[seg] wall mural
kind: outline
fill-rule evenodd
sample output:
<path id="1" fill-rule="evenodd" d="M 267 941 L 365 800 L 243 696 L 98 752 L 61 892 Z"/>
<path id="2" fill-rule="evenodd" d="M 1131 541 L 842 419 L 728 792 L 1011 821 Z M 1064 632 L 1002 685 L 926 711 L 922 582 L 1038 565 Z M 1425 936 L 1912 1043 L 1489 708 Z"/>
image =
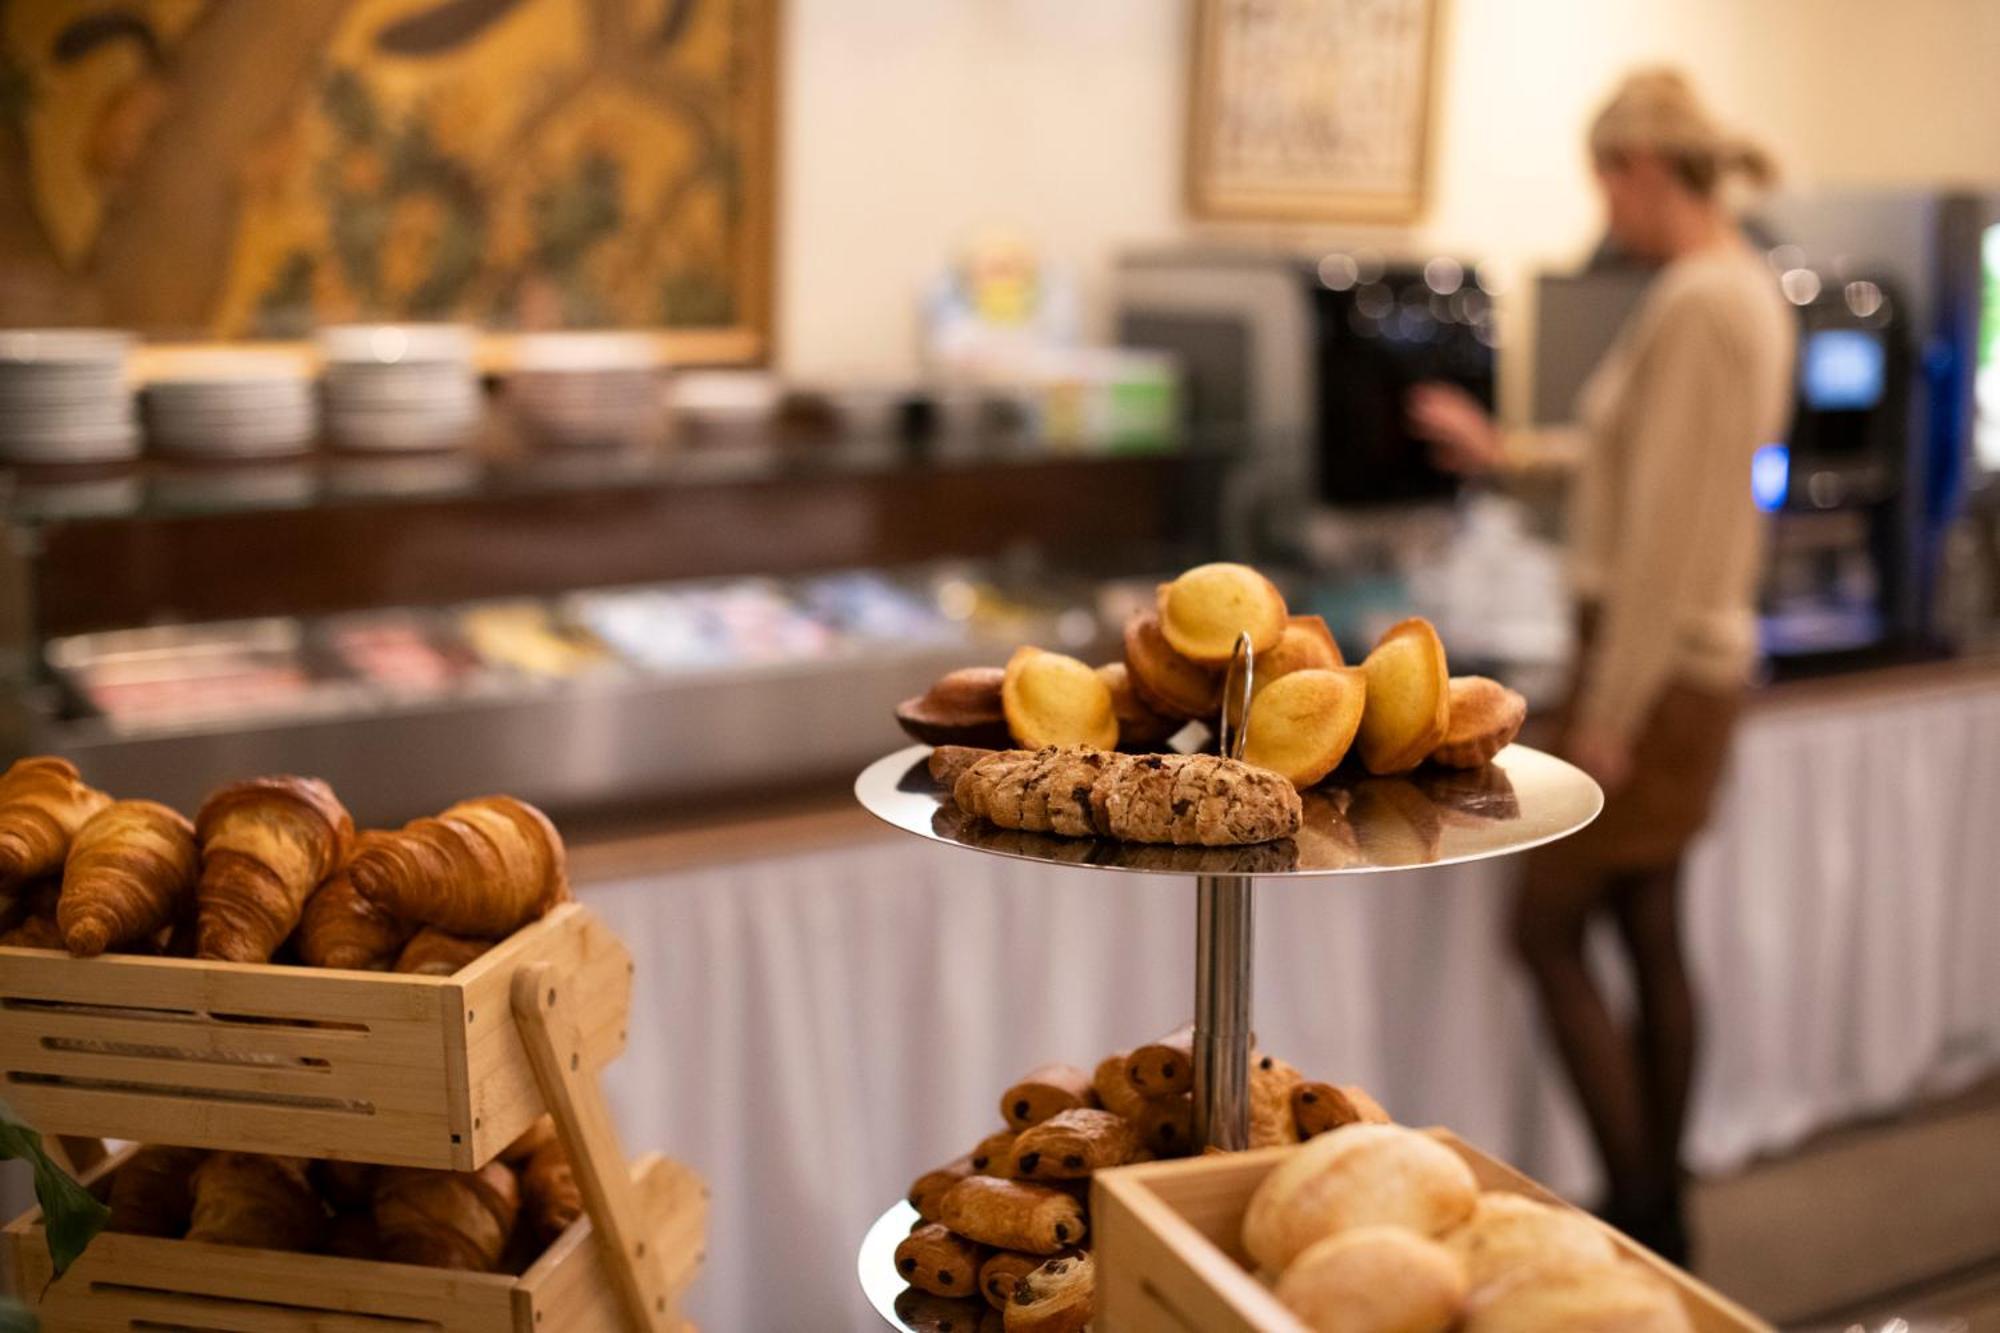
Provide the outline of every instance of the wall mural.
<path id="1" fill-rule="evenodd" d="M 1190 207 L 1200 216 L 1309 221 L 1408 221 L 1423 208 L 1435 76 L 1433 66 L 1441 0 L 1196 0 L 1186 184 Z"/>
<path id="2" fill-rule="evenodd" d="M 99 322 L 182 336 L 298 337 L 319 322 L 358 318 L 466 318 L 502 328 L 618 326 L 764 331 L 769 301 L 775 0 L 117 0 L 0 0 L 0 306 L 7 322 Z"/>

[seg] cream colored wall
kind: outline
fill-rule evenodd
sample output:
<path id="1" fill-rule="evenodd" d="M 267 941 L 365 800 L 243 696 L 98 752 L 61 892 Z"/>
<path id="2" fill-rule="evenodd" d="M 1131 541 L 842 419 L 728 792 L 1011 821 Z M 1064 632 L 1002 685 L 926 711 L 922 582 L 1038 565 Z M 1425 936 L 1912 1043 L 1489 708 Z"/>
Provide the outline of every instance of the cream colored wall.
<path id="1" fill-rule="evenodd" d="M 870 378 L 910 374 L 916 364 L 916 294 L 949 254 L 985 226 L 1012 227 L 1077 269 L 1099 331 L 1108 261 L 1120 246 L 1195 235 L 1179 203 L 1188 12 L 1186 0 L 788 0 L 780 214 L 779 357 L 786 370 L 809 377 Z M 1622 69 L 1660 59 L 1685 66 L 1724 113 L 1764 135 L 1796 181 L 1861 182 L 2000 181 L 2000 2 L 1989 0 L 1503 0 L 1449 0 L 1431 206 L 1416 228 L 1389 232 L 1205 229 L 1275 244 L 1317 245 L 1341 240 L 1486 257 L 1514 275 L 1582 251 L 1596 234 L 1596 205 L 1579 143 L 1584 122 Z M 1529 312 L 1518 301 L 1509 313 L 1510 337 L 1523 333 Z"/>

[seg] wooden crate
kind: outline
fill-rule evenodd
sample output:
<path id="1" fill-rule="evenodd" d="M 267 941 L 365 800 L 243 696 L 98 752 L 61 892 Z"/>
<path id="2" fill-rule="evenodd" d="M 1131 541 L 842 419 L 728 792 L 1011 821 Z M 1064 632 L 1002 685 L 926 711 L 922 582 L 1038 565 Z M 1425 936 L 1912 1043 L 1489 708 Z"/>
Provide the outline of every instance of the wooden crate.
<path id="1" fill-rule="evenodd" d="M 614 933 L 573 902 L 520 930 L 449 978 L 125 956 L 78 959 L 47 951 L 0 947 L 0 1093 L 28 1123 L 55 1133 L 457 1170 L 478 1169 L 528 1126 L 546 1107 L 509 996 L 515 972 L 534 961 L 550 962 L 579 1018 L 582 1067 L 591 1074 L 623 1051 L 632 963 Z"/>
<path id="2" fill-rule="evenodd" d="M 1309 1333 L 1247 1268 L 1239 1240 L 1244 1214 L 1255 1187 L 1293 1148 L 1278 1148 L 1135 1166 L 1097 1174 L 1093 1179 L 1092 1220 L 1099 1273 L 1098 1333 Z M 1659 1272 L 1679 1293 L 1697 1333 L 1774 1333 L 1770 1325 L 1609 1227 L 1604 1228 L 1622 1254 Z M 1482 1188 L 1521 1193 L 1565 1208 L 1569 1205 L 1527 1177 L 1444 1130 L 1427 1131 L 1458 1153 L 1471 1167 Z"/>
<path id="3" fill-rule="evenodd" d="M 629 1328 L 612 1271 L 587 1215 L 574 1224 L 519 1277 L 103 1233 L 59 1281 L 52 1280 L 39 1211 L 31 1211 L 5 1230 L 19 1290 L 51 1333 L 138 1333 L 142 1330 L 179 1329 L 219 1333 L 481 1333 L 625 1333 Z M 650 1247 L 660 1258 L 675 1303 L 701 1263 L 707 1202 L 702 1184 L 686 1167 L 649 1155 L 632 1167 L 633 1184 Z M 121 1155 L 91 1177 L 116 1170 Z"/>

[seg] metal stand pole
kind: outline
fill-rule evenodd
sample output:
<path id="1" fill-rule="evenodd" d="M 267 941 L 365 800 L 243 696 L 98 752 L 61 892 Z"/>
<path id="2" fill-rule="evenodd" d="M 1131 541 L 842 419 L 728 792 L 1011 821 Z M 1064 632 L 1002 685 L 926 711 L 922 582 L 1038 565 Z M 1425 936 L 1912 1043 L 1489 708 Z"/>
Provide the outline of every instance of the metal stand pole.
<path id="1" fill-rule="evenodd" d="M 1203 1147 L 1234 1151 L 1248 1148 L 1248 1086 L 1251 1049 L 1252 879 L 1235 875 L 1202 875 L 1197 879 L 1196 991 L 1193 1048 L 1193 1130 L 1195 1141 Z"/>

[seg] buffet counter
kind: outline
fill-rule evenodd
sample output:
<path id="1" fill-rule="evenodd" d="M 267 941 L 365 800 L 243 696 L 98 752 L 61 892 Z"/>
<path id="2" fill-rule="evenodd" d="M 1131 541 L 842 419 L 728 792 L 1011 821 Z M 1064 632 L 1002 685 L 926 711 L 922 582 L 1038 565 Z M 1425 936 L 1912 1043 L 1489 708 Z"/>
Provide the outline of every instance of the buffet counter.
<path id="1" fill-rule="evenodd" d="M 578 829 L 574 868 L 581 895 L 626 939 L 639 963 L 634 1013 L 655 1015 L 609 1078 L 609 1094 L 628 1144 L 674 1146 L 715 1188 L 711 1268 L 695 1299 L 703 1327 L 873 1327 L 850 1270 L 859 1235 L 917 1171 L 962 1151 L 997 1120 L 988 1094 L 1044 1059 L 1088 1059 L 1184 1022 L 1192 980 L 1191 885 L 1100 879 L 996 858 L 959 858 L 877 828 L 836 783 L 759 808 L 712 809 L 645 832 Z M 2000 1063 L 2000 906 L 1989 891 L 2000 838 L 2000 663 L 1984 661 L 1885 672 L 1767 690 L 1744 725 L 1716 823 L 1689 865 L 1688 935 L 1710 1017 L 1690 1157 L 1703 1172 L 1725 1172 L 1834 1122 L 1889 1111 L 1963 1085 Z M 1451 1124 L 1472 1141 L 1579 1196 L 1591 1191 L 1587 1146 L 1504 944 L 1507 866 L 1476 866 L 1262 892 L 1257 909 L 1258 1036 L 1293 1060 L 1369 1087 L 1406 1122 Z"/>

